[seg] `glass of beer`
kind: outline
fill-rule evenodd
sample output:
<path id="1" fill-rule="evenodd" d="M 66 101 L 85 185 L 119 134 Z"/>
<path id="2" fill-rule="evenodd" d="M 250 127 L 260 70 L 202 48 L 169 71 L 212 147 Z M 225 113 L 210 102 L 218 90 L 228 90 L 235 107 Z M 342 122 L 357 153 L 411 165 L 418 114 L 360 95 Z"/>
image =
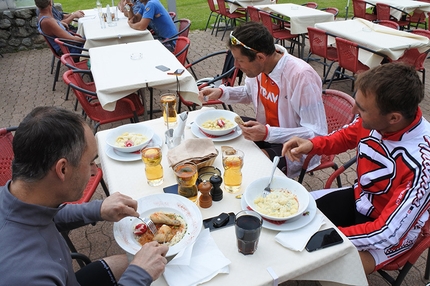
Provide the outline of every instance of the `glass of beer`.
<path id="1" fill-rule="evenodd" d="M 161 164 L 162 156 L 162 152 L 160 148 L 156 147 L 149 147 L 141 150 L 142 159 L 145 165 L 145 172 L 147 179 L 148 185 L 153 186 L 160 186 L 163 182 L 163 168 Z"/>
<path id="2" fill-rule="evenodd" d="M 168 93 L 170 94 L 165 94 L 161 96 L 161 102 L 163 109 L 163 113 L 164 123 L 169 126 L 173 126 L 176 125 L 177 121 L 177 115 L 176 106 L 177 102 L 176 95 L 172 93 Z"/>
<path id="3" fill-rule="evenodd" d="M 242 174 L 241 170 L 243 165 L 244 154 L 243 151 L 236 149 L 231 149 L 222 151 L 222 159 L 224 170 L 224 182 L 225 190 L 230 193 L 234 193 L 239 192 L 241 188 L 242 178 Z"/>
<path id="4" fill-rule="evenodd" d="M 197 197 L 197 187 L 196 183 L 198 176 L 198 169 L 196 164 L 189 162 L 191 163 L 180 163 L 174 166 L 173 169 L 176 176 L 176 179 L 178 183 L 178 194 L 183 196 L 189 199 L 194 202 L 196 201 Z"/>
<path id="5" fill-rule="evenodd" d="M 238 251 L 244 255 L 253 254 L 257 250 L 259 238 L 261 232 L 263 220 L 261 216 L 257 213 L 253 211 L 249 210 L 243 210 L 236 214 L 235 221 L 235 230 L 237 241 Z"/>

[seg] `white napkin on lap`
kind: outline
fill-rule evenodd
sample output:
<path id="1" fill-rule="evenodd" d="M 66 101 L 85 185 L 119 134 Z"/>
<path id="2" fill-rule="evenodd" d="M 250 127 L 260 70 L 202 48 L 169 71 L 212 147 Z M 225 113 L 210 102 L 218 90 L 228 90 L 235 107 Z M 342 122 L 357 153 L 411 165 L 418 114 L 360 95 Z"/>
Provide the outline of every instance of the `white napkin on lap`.
<path id="1" fill-rule="evenodd" d="M 229 264 L 232 262 L 224 256 L 217 246 L 215 242 L 210 234 L 209 229 L 204 229 L 199 235 L 195 243 L 180 252 L 167 264 L 163 275 L 169 285 L 173 286 L 178 285 L 198 285 L 208 281 L 218 274 L 221 273 L 229 273 Z"/>
<path id="2" fill-rule="evenodd" d="M 314 218 L 310 223 L 305 226 L 301 228 L 289 231 L 284 231 L 279 233 L 275 236 L 275 240 L 279 243 L 285 247 L 295 251 L 303 251 L 307 243 L 313 234 L 315 234 L 325 222 L 324 221 L 324 217 L 320 214 L 317 213 Z"/>

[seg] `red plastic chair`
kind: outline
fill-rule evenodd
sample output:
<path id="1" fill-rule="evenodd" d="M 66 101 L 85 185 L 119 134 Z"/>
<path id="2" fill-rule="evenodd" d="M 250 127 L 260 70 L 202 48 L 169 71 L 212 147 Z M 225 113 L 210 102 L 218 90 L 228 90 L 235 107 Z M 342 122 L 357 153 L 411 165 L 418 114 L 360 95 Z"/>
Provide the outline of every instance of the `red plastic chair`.
<path id="1" fill-rule="evenodd" d="M 396 22 L 400 27 L 401 30 L 406 29 L 404 28 L 409 29 L 410 25 L 410 21 L 406 19 L 410 19 L 411 15 L 404 11 L 395 7 L 382 3 L 376 3 L 377 19 L 378 20 L 388 20 Z M 390 11 L 391 9 L 399 11 L 402 13 L 402 19 L 399 20 L 391 16 Z M 404 17 L 405 20 L 403 20 Z"/>
<path id="2" fill-rule="evenodd" d="M 168 11 L 170 18 L 171 16 L 172 21 L 175 21 L 176 15 L 176 13 L 172 11 L 170 11 L 169 13 Z"/>
<path id="3" fill-rule="evenodd" d="M 373 13 L 368 13 L 367 10 L 366 6 L 368 5 L 372 6 L 373 11 L 375 12 L 376 7 L 372 4 L 362 0 L 353 0 L 353 18 L 362 18 L 371 21 L 375 21 L 377 18 L 375 14 Z"/>
<path id="4" fill-rule="evenodd" d="M 319 10 L 324 11 L 330 13 L 334 15 L 334 19 L 336 20 L 336 18 L 339 12 L 338 8 L 334 7 L 329 7 L 325 8 L 322 8 Z"/>
<path id="5" fill-rule="evenodd" d="M 51 63 L 51 74 L 53 73 L 53 69 L 55 64 L 55 59 L 58 59 L 55 71 L 54 77 L 54 81 L 52 90 L 55 91 L 56 82 L 58 81 L 59 74 L 61 62 L 60 63 L 60 58 L 62 54 L 61 51 L 56 51 L 48 39 L 50 39 L 54 40 L 54 38 L 49 36 L 42 33 L 41 34 L 44 38 L 44 39 L 51 51 L 53 55 Z"/>
<path id="6" fill-rule="evenodd" d="M 399 257 L 398 257 L 386 265 L 381 269 L 377 271 L 391 286 L 400 286 L 409 271 L 424 252 L 427 250 L 427 259 L 425 268 L 424 279 L 428 280 L 430 277 L 430 220 L 428 220 L 423 227 L 419 237 L 411 249 Z M 327 180 L 324 188 L 327 189 L 331 188 L 334 180 L 339 178 L 340 175 L 348 168 L 356 163 L 356 158 L 354 157 L 344 164 L 331 174 Z M 392 271 L 396 273 L 397 277 L 395 277 L 387 271 Z"/>
<path id="7" fill-rule="evenodd" d="M 425 68 L 424 63 L 429 53 L 430 49 L 422 53 L 417 49 L 413 48 L 411 49 L 406 50 L 402 57 L 401 57 L 397 60 L 392 62 L 400 62 L 408 64 L 415 67 L 416 71 L 418 71 L 422 73 L 422 81 L 424 85 L 425 83 Z"/>
<path id="8" fill-rule="evenodd" d="M 397 22 L 396 22 L 389 20 L 378 20 L 374 21 L 374 23 L 391 28 L 398 30 L 400 30 L 400 27 Z"/>
<path id="9" fill-rule="evenodd" d="M 242 73 L 239 69 L 234 66 L 234 59 L 229 49 L 209 54 L 187 65 L 186 64 L 186 68 L 196 67 L 196 70 L 198 70 L 199 63 L 207 63 L 207 61 L 214 60 L 219 58 L 224 55 L 224 63 L 222 71 L 218 74 L 214 76 L 213 74 L 203 78 L 197 80 L 199 90 L 200 90 L 207 86 L 214 87 L 218 86 L 222 84 L 229 86 L 234 86 L 237 78 L 239 78 L 238 82 L 240 85 L 242 77 Z M 192 102 L 186 100 L 178 93 L 180 100 L 178 106 L 178 112 L 182 111 L 181 110 L 181 103 L 188 107 L 189 110 L 196 110 L 196 104 Z M 222 105 L 224 109 L 228 109 L 233 111 L 232 105 L 227 105 L 223 102 L 219 100 L 211 100 L 202 104 L 203 106 L 212 105 Z"/>
<path id="10" fill-rule="evenodd" d="M 11 164 L 13 160 L 14 156 L 12 147 L 13 137 L 13 133 L 11 133 L 17 129 L 17 127 L 11 127 L 7 128 L 0 128 L 0 150 L 1 148 L 0 157 L 0 185 L 2 186 L 6 184 L 8 180 L 12 179 L 12 173 Z"/>
<path id="11" fill-rule="evenodd" d="M 254 22 L 261 22 L 260 16 L 259 13 L 259 9 L 258 9 L 253 6 L 249 6 L 246 8 L 250 20 Z"/>
<path id="12" fill-rule="evenodd" d="M 308 27 L 308 33 L 310 48 L 309 54 L 306 60 L 306 62 L 312 61 L 316 61 L 324 66 L 323 71 L 323 78 L 322 82 L 326 84 L 327 77 L 330 71 L 333 64 L 338 61 L 337 51 L 336 47 L 330 46 L 328 44 L 328 36 L 325 31 L 317 28 Z M 311 55 L 316 55 L 325 59 L 321 62 L 320 59 L 311 58 Z M 326 63 L 328 59 L 331 63 Z"/>
<path id="13" fill-rule="evenodd" d="M 352 122 L 354 118 L 353 109 L 355 102 L 351 96 L 341 91 L 327 89 L 322 92 L 322 98 L 325 110 L 328 130 L 328 135 L 332 132 L 340 129 L 344 126 Z M 321 163 L 315 168 L 311 170 L 307 170 L 310 162 L 314 155 L 308 155 L 305 160 L 300 174 L 298 179 L 298 183 L 302 183 L 306 173 L 310 173 L 327 168 L 332 168 L 336 171 L 338 169 L 338 165 L 334 161 L 335 155 L 321 155 Z M 342 187 L 340 176 L 336 176 L 338 187 Z"/>
<path id="14" fill-rule="evenodd" d="M 276 43 L 281 42 L 282 46 L 286 47 L 290 51 L 291 55 L 294 51 L 295 44 L 301 44 L 297 37 L 300 35 L 295 34 L 291 34 L 290 30 L 284 28 L 290 24 L 281 18 L 267 12 L 259 10 L 259 13 L 262 24 L 267 28 L 274 38 Z M 289 41 L 291 43 L 289 47 L 286 46 L 286 41 Z M 273 28 L 277 26 L 273 24 L 278 24 L 278 29 Z M 300 50 L 302 49 L 298 49 L 299 51 L 299 56 L 301 59 Z"/>
<path id="15" fill-rule="evenodd" d="M 138 116 L 144 114 L 144 108 L 137 94 L 132 94 L 117 101 L 116 106 L 114 111 L 107 111 L 103 109 L 97 98 L 97 93 L 89 90 L 85 89 L 79 70 L 68 70 L 63 75 L 64 82 L 70 86 L 74 92 L 85 113 L 91 120 L 95 122 L 94 127 L 94 133 L 96 133 L 100 125 L 126 119 L 130 119 L 131 123 L 139 122 Z"/>
<path id="16" fill-rule="evenodd" d="M 182 19 L 181 19 L 174 21 L 175 25 L 177 25 L 178 31 L 179 32 L 171 37 L 171 38 L 175 38 L 181 36 L 188 38 L 191 22 L 189 19 L 184 19 L 186 18 Z"/>
<path id="17" fill-rule="evenodd" d="M 308 2 L 301 5 L 304 6 L 315 9 L 319 6 L 318 5 L 316 2 Z"/>
<path id="18" fill-rule="evenodd" d="M 408 18 L 405 20 L 409 21 L 410 25 L 416 28 L 423 24 L 426 30 L 427 28 L 427 21 L 426 16 L 424 12 L 413 12 L 413 14 Z"/>
<path id="19" fill-rule="evenodd" d="M 233 29 L 236 25 L 236 20 L 239 20 L 243 22 L 246 22 L 246 13 L 236 11 L 232 13 L 230 13 L 226 5 L 225 0 L 217 0 L 218 6 L 220 13 L 221 16 L 219 21 L 224 20 L 225 23 L 224 28 L 223 36 L 222 36 L 221 40 L 223 40 L 226 32 L 229 29 Z M 215 36 L 217 36 L 218 30 L 218 28 L 215 34 Z"/>
<path id="20" fill-rule="evenodd" d="M 348 79 L 352 80 L 352 86 L 351 90 L 354 90 L 355 75 L 369 69 L 369 67 L 361 63 L 358 58 L 359 49 L 363 49 L 368 51 L 379 55 L 385 58 L 386 56 L 384 55 L 345 39 L 336 36 L 336 44 L 338 55 L 338 66 L 328 84 L 327 88 L 331 88 L 330 87 L 335 77 L 338 77 L 338 79 Z M 347 74 L 346 70 L 352 72 L 352 75 Z"/>
<path id="21" fill-rule="evenodd" d="M 217 29 L 218 29 L 220 17 L 220 11 L 215 5 L 214 0 L 207 0 L 210 11 L 211 11 L 208 18 L 207 23 L 205 27 L 205 31 L 206 31 L 209 25 L 210 21 L 212 17 L 215 17 L 215 21 L 212 28 L 211 35 L 213 35 L 214 30 Z"/>

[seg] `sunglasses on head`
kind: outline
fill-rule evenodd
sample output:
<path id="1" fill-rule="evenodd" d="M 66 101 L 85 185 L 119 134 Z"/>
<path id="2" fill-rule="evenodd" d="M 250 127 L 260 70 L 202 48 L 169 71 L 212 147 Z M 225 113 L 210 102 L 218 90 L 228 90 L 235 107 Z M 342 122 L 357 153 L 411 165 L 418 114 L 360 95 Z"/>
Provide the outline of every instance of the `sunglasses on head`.
<path id="1" fill-rule="evenodd" d="M 231 44 L 236 46 L 239 45 L 243 46 L 244 48 L 255 52 L 258 53 L 258 51 L 246 45 L 236 38 L 233 34 L 233 32 L 230 33 L 230 38 Z"/>

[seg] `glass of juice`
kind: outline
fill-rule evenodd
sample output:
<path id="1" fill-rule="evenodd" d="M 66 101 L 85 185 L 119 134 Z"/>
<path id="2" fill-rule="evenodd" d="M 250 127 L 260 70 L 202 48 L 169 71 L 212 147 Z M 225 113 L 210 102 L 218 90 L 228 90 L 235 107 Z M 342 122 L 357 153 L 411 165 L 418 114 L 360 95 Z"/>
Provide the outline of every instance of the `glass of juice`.
<path id="1" fill-rule="evenodd" d="M 142 159 L 145 165 L 145 172 L 147 179 L 148 185 L 153 186 L 160 186 L 163 182 L 163 168 L 161 164 L 162 156 L 162 152 L 160 148 L 156 147 L 148 147 L 150 148 L 145 148 L 141 150 Z"/>
<path id="2" fill-rule="evenodd" d="M 197 191 L 198 191 L 196 183 L 198 176 L 198 169 L 196 164 L 189 162 L 191 163 L 180 163 L 174 166 L 173 169 L 176 176 L 176 179 L 178 183 L 178 194 L 183 196 L 189 199 L 194 202 L 196 201 L 197 197 Z"/>
<path id="3" fill-rule="evenodd" d="M 234 193 L 239 192 L 241 188 L 242 178 L 242 174 L 241 170 L 243 165 L 244 154 L 243 151 L 236 149 L 231 149 L 222 151 L 222 159 L 224 170 L 224 182 L 225 190 L 230 193 Z"/>

